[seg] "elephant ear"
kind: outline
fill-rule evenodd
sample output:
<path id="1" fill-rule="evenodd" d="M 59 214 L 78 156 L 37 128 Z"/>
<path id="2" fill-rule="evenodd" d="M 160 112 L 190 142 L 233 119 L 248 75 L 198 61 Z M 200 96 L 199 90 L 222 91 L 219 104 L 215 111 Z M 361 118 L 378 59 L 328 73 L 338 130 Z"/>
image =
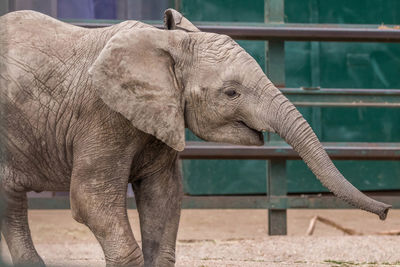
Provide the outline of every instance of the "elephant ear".
<path id="1" fill-rule="evenodd" d="M 129 120 L 138 129 L 152 135 L 177 151 L 183 151 L 185 144 L 185 127 L 183 111 L 182 93 L 175 76 L 174 61 L 169 51 L 171 39 L 167 34 L 170 32 L 154 29 L 130 29 L 119 32 L 109 40 L 89 70 L 92 79 L 92 83 L 101 98 L 111 109 L 120 113 Z"/>
<path id="2" fill-rule="evenodd" d="M 175 29 L 179 30 L 183 30 L 189 32 L 199 32 L 200 30 L 196 27 L 187 19 L 180 13 L 177 11 L 173 9 L 167 9 L 164 13 L 164 25 L 166 29 L 171 30 L 175 30 Z"/>

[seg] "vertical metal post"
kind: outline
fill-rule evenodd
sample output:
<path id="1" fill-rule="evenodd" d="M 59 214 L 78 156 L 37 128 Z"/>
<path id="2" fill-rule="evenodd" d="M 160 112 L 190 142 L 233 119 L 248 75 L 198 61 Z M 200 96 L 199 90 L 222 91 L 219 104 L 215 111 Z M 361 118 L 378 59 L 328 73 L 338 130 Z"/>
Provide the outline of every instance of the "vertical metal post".
<path id="1" fill-rule="evenodd" d="M 284 41 L 277 40 L 279 41 L 270 41 L 266 42 L 266 52 L 265 56 L 266 60 L 265 64 L 266 68 L 266 73 L 269 79 L 273 82 L 275 86 L 282 88 L 285 87 L 285 56 Z M 265 16 L 264 21 L 267 23 L 284 23 L 284 0 L 265 0 L 264 12 Z M 276 134 L 268 134 L 268 141 L 282 141 L 282 139 Z"/>
<path id="2" fill-rule="evenodd" d="M 181 0 L 174 0 L 174 9 L 178 11 L 179 12 L 181 12 L 181 3 L 182 5 Z"/>
<path id="3" fill-rule="evenodd" d="M 285 79 L 284 56 L 284 41 L 268 41 L 266 48 L 266 62 L 267 74 L 270 80 L 278 87 L 285 87 Z M 284 0 L 265 0 L 265 17 L 264 21 L 267 23 L 284 23 Z"/>
<path id="4" fill-rule="evenodd" d="M 311 87 L 316 88 L 320 86 L 320 42 L 311 42 L 310 60 L 311 64 Z M 311 107 L 311 123 L 314 131 L 319 138 L 322 134 L 322 126 L 321 122 L 322 112 L 321 107 Z M 309 3 L 309 8 L 311 16 L 310 17 L 310 23 L 319 23 L 319 0 L 311 0 Z"/>
<path id="5" fill-rule="evenodd" d="M 133 19 L 128 16 L 128 0 L 116 0 L 116 17 L 118 20 L 122 20 Z"/>
<path id="6" fill-rule="evenodd" d="M 287 192 L 286 179 L 286 160 L 270 160 L 268 169 L 269 174 L 268 185 L 268 197 L 275 196 L 285 196 Z M 268 211 L 268 231 L 269 235 L 287 235 L 287 209 L 276 209 L 270 208 Z"/>
<path id="7" fill-rule="evenodd" d="M 16 5 L 15 1 L 17 0 L 8 0 L 8 12 L 11 12 L 16 10 Z"/>
<path id="8" fill-rule="evenodd" d="M 58 0 L 51 0 L 50 3 L 50 15 L 55 18 L 59 17 L 58 16 Z"/>
<path id="9" fill-rule="evenodd" d="M 5 14 L 11 11 L 12 11 L 13 1 L 7 0 L 2 0 L 4 1 L 0 1 L 0 16 Z"/>
<path id="10" fill-rule="evenodd" d="M 285 87 L 284 41 L 269 41 L 266 45 L 266 73 L 270 80 L 278 87 Z M 274 196 L 284 196 L 287 194 L 286 171 L 286 160 L 271 160 L 268 165 L 267 180 L 267 193 L 269 197 Z M 286 209 L 278 209 L 270 208 L 268 211 L 268 231 L 269 235 L 287 235 L 287 213 Z M 284 23 L 284 0 L 265 0 L 265 7 L 264 11 L 266 23 Z M 269 141 L 281 140 L 277 135 L 269 135 Z"/>

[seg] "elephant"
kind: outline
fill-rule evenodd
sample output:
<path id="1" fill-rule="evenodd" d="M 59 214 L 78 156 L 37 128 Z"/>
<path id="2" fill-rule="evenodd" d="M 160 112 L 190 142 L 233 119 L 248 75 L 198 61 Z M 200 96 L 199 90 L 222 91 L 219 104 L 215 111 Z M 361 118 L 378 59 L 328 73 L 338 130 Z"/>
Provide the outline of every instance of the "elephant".
<path id="1" fill-rule="evenodd" d="M 2 146 L 0 167 L 1 177 L 1 195 L 6 207 L 1 229 L 15 264 L 45 265 L 33 245 L 27 220 L 27 191 L 69 191 L 72 217 L 90 229 L 102 247 L 107 266 L 174 266 L 176 241 L 183 193 L 178 153 L 185 148 L 185 127 L 203 140 L 236 144 L 260 146 L 264 144 L 263 132 L 277 133 L 296 150 L 322 184 L 341 199 L 356 207 L 377 214 L 383 220 L 391 206 L 367 197 L 348 182 L 335 167 L 309 125 L 292 103 L 274 86 L 254 59 L 229 36 L 201 31 L 177 11 L 168 8 L 164 17 L 165 30 L 136 21 L 127 21 L 105 28 L 87 29 L 65 23 L 33 11 L 20 11 L 8 13 L 0 18 L 2 43 L 0 70 L 2 124 L 0 129 Z M 133 236 L 127 216 L 126 190 L 130 183 L 134 191 L 141 229 L 142 249 Z"/>

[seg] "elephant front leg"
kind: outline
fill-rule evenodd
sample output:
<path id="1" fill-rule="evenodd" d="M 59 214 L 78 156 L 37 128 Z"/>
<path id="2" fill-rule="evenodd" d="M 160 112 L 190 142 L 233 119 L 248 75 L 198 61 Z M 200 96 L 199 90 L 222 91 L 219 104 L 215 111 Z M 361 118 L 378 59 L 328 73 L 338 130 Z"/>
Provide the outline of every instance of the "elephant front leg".
<path id="1" fill-rule="evenodd" d="M 74 219 L 88 226 L 99 242 L 103 250 L 107 266 L 143 266 L 143 255 L 133 235 L 128 219 L 126 207 L 126 195 L 131 157 L 120 155 L 113 155 L 105 153 L 97 158 L 89 157 L 83 157 L 74 162 L 74 165 L 71 182 L 70 196 L 71 200 L 71 208 Z"/>
<path id="2" fill-rule="evenodd" d="M 182 196 L 182 185 L 180 172 L 177 162 L 171 169 L 161 171 L 134 183 L 133 186 L 140 219 L 140 223 L 142 240 L 142 249 L 144 257 L 145 266 L 163 266 L 174 266 L 175 262 L 175 252 L 176 240 L 179 222 Z"/>

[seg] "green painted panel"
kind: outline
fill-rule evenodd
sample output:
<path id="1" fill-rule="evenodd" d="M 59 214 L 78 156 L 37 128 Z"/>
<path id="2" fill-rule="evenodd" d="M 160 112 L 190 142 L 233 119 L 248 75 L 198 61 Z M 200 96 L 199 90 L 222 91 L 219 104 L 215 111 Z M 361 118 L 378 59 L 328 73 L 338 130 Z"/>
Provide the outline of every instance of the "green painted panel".
<path id="1" fill-rule="evenodd" d="M 306 0 L 302 1 L 294 0 L 285 0 L 285 13 L 286 21 L 292 23 L 310 23 L 312 19 L 311 17 L 315 9 L 320 14 L 318 16 L 320 23 L 344 24 L 348 23 L 361 24 L 379 24 L 383 23 L 388 24 L 399 24 L 400 8 L 400 1 L 396 0 L 337 0 L 333 1 L 315 0 Z"/>
<path id="2" fill-rule="evenodd" d="M 318 67 L 312 60 L 313 48 L 311 43 L 287 42 L 285 47 L 286 51 L 286 71 L 288 87 L 311 86 L 320 86 L 324 88 L 400 88 L 400 80 L 398 75 L 400 63 L 400 45 L 396 44 L 368 43 L 347 43 L 323 42 L 319 44 Z M 306 107 L 303 111 L 322 141 L 357 142 L 398 142 L 400 138 L 400 116 L 397 109 L 373 108 L 321 108 L 319 116 L 315 116 L 315 110 Z M 306 1 L 286 0 L 286 22 L 295 23 L 329 23 L 400 24 L 400 1 L 355 0 L 351 1 L 330 1 L 310 0 Z M 354 185 L 363 190 L 391 190 L 400 189 L 400 162 L 356 161 L 335 161 L 336 166 Z M 315 178 L 302 161 L 290 161 L 288 165 L 288 192 L 314 192 L 327 191 Z M 312 76 L 317 73 L 319 77 L 319 84 L 313 84 Z"/>
<path id="3" fill-rule="evenodd" d="M 222 194 L 226 195 L 233 194 L 262 194 L 266 192 L 266 162 L 261 160 L 183 160 L 183 171 L 185 176 L 184 183 L 185 192 L 195 195 L 209 195 Z M 264 177 L 263 180 L 259 178 Z"/>
<path id="4" fill-rule="evenodd" d="M 208 21 L 231 22 L 264 22 L 264 0 L 254 0 L 250 1 L 246 0 L 181 0 L 181 13 L 191 21 Z"/>
<path id="5" fill-rule="evenodd" d="M 325 88 L 400 88 L 400 79 L 398 75 L 400 63 L 400 44 L 368 43 L 302 42 L 286 42 L 285 47 L 285 74 L 287 87 L 318 86 Z M 301 108 L 300 110 L 322 141 L 361 142 L 400 142 L 400 116 L 397 109 L 371 108 Z M 266 162 L 257 161 L 206 161 L 184 161 L 183 166 L 186 192 L 190 194 L 234 194 L 265 193 Z M 400 1 L 392 0 L 383 1 L 369 0 L 342 0 L 332 1 L 310 0 L 301 1 L 295 0 L 285 0 L 285 22 L 294 23 L 329 23 L 400 24 Z M 264 22 L 264 1 L 206 0 L 182 0 L 181 10 L 185 16 L 194 21 Z M 336 161 L 335 163 L 339 169 L 354 185 L 363 190 L 385 190 L 400 189 L 400 162 Z M 288 192 L 319 192 L 326 191 L 302 161 L 289 161 L 287 165 L 288 185 Z M 241 41 L 240 43 L 257 61 L 264 69 L 265 55 L 265 42 Z M 188 140 L 194 140 L 193 134 L 187 133 Z"/>

